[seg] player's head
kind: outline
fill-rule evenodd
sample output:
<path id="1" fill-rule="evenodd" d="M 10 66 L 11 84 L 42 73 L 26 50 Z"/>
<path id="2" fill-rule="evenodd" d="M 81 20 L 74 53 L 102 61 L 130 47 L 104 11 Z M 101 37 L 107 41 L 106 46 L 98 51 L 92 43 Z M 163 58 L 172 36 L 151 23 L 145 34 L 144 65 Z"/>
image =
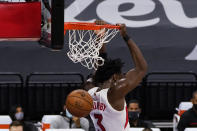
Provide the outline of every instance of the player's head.
<path id="1" fill-rule="evenodd" d="M 19 121 L 14 121 L 10 124 L 9 131 L 23 131 L 23 123 Z"/>
<path id="2" fill-rule="evenodd" d="M 197 109 L 197 91 L 194 91 L 192 97 L 191 102 L 192 100 L 193 106 L 193 107 L 196 111 Z"/>
<path id="3" fill-rule="evenodd" d="M 103 66 L 99 66 L 96 72 L 95 73 L 94 78 L 94 82 L 97 84 L 101 83 L 99 84 L 101 84 L 111 79 L 112 77 L 115 81 L 120 79 L 122 75 L 121 74 L 121 70 L 123 66 L 123 62 L 119 59 L 117 59 L 111 60 L 113 59 L 108 59 L 106 60 L 105 61 Z"/>

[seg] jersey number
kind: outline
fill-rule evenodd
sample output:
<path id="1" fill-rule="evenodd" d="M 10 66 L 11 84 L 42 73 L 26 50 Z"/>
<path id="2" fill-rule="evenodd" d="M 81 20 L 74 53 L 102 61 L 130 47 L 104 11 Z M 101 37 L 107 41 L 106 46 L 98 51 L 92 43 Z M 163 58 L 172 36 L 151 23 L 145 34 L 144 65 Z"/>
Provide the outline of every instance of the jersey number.
<path id="1" fill-rule="evenodd" d="M 94 114 L 95 119 L 99 119 L 97 121 L 97 125 L 99 126 L 102 131 L 106 131 L 104 127 L 101 122 L 103 120 L 103 116 L 100 114 Z"/>

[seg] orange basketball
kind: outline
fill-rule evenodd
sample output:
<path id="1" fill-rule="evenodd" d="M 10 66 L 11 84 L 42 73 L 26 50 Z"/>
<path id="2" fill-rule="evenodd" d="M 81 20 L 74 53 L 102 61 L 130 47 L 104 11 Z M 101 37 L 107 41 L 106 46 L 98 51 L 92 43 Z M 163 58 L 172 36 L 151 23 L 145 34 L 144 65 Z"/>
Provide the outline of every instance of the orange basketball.
<path id="1" fill-rule="evenodd" d="M 92 98 L 87 91 L 79 89 L 77 90 L 75 90 L 70 93 L 67 97 L 66 102 L 66 107 L 69 112 L 74 116 L 79 117 L 84 117 L 88 115 L 93 108 L 93 100 Z"/>

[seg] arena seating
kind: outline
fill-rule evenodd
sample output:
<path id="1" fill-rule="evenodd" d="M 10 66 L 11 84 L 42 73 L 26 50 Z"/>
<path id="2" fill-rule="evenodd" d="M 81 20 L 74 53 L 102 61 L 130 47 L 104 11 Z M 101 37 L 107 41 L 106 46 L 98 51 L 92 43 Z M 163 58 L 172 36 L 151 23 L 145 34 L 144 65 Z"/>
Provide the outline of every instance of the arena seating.
<path id="1" fill-rule="evenodd" d="M 182 102 L 179 104 L 179 108 L 177 109 L 178 113 L 179 114 L 174 114 L 173 119 L 173 130 L 176 131 L 178 130 L 176 128 L 180 119 L 180 116 L 186 111 L 191 108 L 192 108 L 193 104 L 190 102 Z"/>
<path id="2" fill-rule="evenodd" d="M 197 128 L 186 128 L 185 131 L 196 131 L 197 129 Z"/>
<path id="3" fill-rule="evenodd" d="M 45 129 L 50 129 L 51 127 L 52 120 L 51 122 L 51 120 L 55 117 L 57 117 L 57 115 L 44 115 L 41 122 L 42 122 L 42 127 L 45 128 L 43 130 L 47 131 Z"/>
<path id="4" fill-rule="evenodd" d="M 10 108 L 14 105 L 21 105 L 25 104 L 23 102 L 23 84 L 24 84 L 23 79 L 21 75 L 17 73 L 0 73 L 0 105 L 4 105 L 0 107 L 0 114 L 3 115 L 8 115 L 9 111 Z"/>
<path id="5" fill-rule="evenodd" d="M 30 115 L 28 116 L 34 116 L 30 118 L 42 120 L 41 119 L 41 117 L 46 114 L 59 114 L 61 110 L 62 112 L 63 106 L 65 102 L 66 96 L 73 90 L 81 88 L 82 84 L 84 83 L 84 79 L 82 75 L 78 73 L 33 73 L 29 75 L 28 75 L 26 79 L 26 84 L 25 88 L 26 96 L 26 103 L 25 108 L 27 109 L 26 114 Z M 33 103 L 31 102 L 34 101 Z"/>
<path id="6" fill-rule="evenodd" d="M 3 129 L 4 130 L 9 128 L 9 125 L 12 121 L 10 117 L 11 116 L 4 115 L 0 115 L 0 129 Z"/>
<path id="7" fill-rule="evenodd" d="M 173 115 L 176 111 L 175 112 L 175 107 L 178 107 L 179 103 L 183 101 L 190 101 L 192 94 L 192 92 L 196 90 L 197 84 L 197 78 L 195 73 L 187 72 L 154 72 L 152 73 L 148 73 L 139 87 L 135 89 L 130 93 L 128 94 L 127 99 L 127 100 L 132 99 L 139 99 L 141 103 L 142 109 L 142 114 L 145 118 L 153 120 L 171 120 Z"/>
<path id="8" fill-rule="evenodd" d="M 54 73 L 50 72 L 48 73 L 34 73 L 30 74 L 26 77 L 21 75 L 18 73 L 0 73 L 0 104 L 5 106 L 0 106 L 0 113 L 5 115 L 9 115 L 9 110 L 11 106 L 18 104 L 22 105 L 24 107 L 26 116 L 31 120 L 40 121 L 43 115 L 58 114 L 62 109 L 62 105 L 64 104 L 66 96 L 73 90 L 81 88 L 84 82 L 84 77 L 79 73 Z M 172 121 L 173 116 L 175 109 L 181 101 L 188 101 L 191 99 L 192 93 L 196 89 L 197 85 L 196 74 L 192 73 L 179 73 L 173 72 L 163 73 L 149 73 L 144 79 L 140 85 L 130 93 L 126 97 L 127 100 L 134 99 L 139 99 L 142 104 L 142 114 L 141 114 L 144 119 L 162 121 L 160 120 L 165 120 Z"/>

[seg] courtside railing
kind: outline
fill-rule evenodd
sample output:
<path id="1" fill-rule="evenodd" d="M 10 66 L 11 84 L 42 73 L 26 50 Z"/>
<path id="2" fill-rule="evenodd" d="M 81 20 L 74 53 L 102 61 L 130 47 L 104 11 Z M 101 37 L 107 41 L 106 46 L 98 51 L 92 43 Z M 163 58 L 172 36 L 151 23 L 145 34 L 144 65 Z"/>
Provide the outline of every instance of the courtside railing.
<path id="1" fill-rule="evenodd" d="M 26 83 L 26 87 L 25 91 L 27 96 L 26 103 L 26 108 L 28 111 L 28 115 L 35 117 L 32 119 L 37 119 L 42 117 L 43 115 L 48 114 L 58 114 L 63 108 L 63 106 L 65 102 L 66 96 L 72 91 L 76 89 L 80 89 L 83 83 L 84 83 L 84 79 L 82 75 L 79 73 L 57 73 L 53 72 L 49 73 L 41 73 L 37 72 L 39 73 L 33 73 L 27 76 Z"/>
<path id="2" fill-rule="evenodd" d="M 141 103 L 143 116 L 148 119 L 159 120 L 171 120 L 174 113 L 176 112 L 175 109 L 179 104 L 180 102 L 185 101 L 190 101 L 192 94 L 196 89 L 197 91 L 197 76 L 195 73 L 191 72 L 151 72 L 153 73 L 148 73 L 144 79 L 140 87 L 131 92 L 129 95 L 134 95 L 137 97 L 132 98 L 135 99 L 139 99 Z M 140 94 L 141 95 L 136 96 L 136 94 Z M 132 92 L 135 92 L 135 94 L 132 94 Z"/>
<path id="3" fill-rule="evenodd" d="M 42 115 L 51 114 L 57 114 L 61 111 L 67 95 L 73 90 L 82 88 L 84 81 L 84 77 L 79 73 L 69 73 L 65 72 L 61 73 L 57 73 L 53 72 L 49 73 L 33 73 L 29 74 L 25 79 L 18 73 L 6 73 L 0 72 L 0 104 L 5 106 L 0 106 L 0 115 L 9 114 L 10 108 L 14 105 L 21 105 L 24 107 L 26 116 L 29 116 L 30 119 L 37 120 L 41 120 Z M 127 95 L 126 100 L 137 99 L 141 102 L 142 112 L 141 116 L 146 119 L 155 120 L 171 120 L 176 108 L 181 101 L 190 101 L 193 91 L 197 90 L 197 74 L 190 72 L 153 72 L 147 74 L 141 84 Z"/>
<path id="4" fill-rule="evenodd" d="M 7 73 L 1 72 L 0 73 L 0 106 L 0 114 L 3 115 L 7 115 L 10 109 L 13 105 L 22 105 L 23 103 L 23 87 L 24 81 L 23 83 L 23 78 L 19 73 L 5 72 Z"/>

